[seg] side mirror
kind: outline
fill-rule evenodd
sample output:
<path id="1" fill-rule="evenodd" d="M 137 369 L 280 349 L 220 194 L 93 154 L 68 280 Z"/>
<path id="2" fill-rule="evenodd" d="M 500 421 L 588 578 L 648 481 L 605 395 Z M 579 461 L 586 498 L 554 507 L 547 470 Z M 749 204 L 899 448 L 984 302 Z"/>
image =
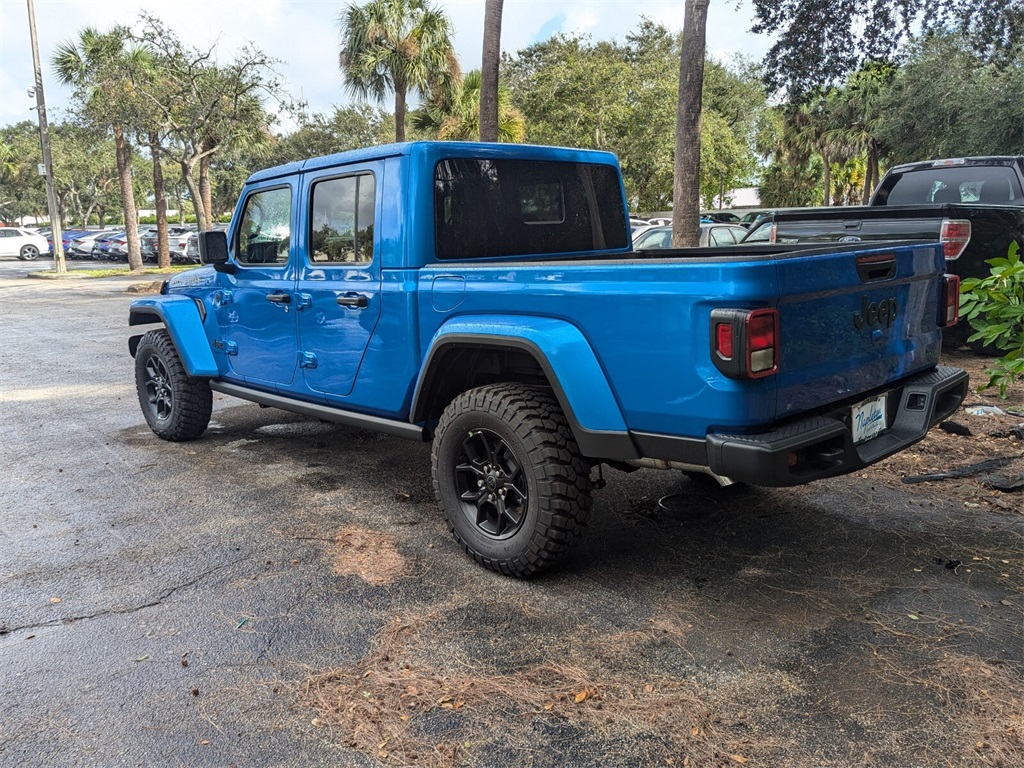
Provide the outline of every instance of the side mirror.
<path id="1" fill-rule="evenodd" d="M 221 230 L 206 230 L 198 233 L 198 243 L 201 263 L 212 265 L 218 271 L 233 271 L 224 268 L 228 266 L 229 253 L 226 233 Z"/>

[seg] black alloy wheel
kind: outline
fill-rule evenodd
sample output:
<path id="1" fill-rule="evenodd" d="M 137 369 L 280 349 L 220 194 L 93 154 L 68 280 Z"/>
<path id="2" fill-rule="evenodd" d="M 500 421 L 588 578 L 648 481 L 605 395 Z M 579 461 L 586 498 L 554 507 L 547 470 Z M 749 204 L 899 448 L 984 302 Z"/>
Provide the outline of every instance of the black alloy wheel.
<path id="1" fill-rule="evenodd" d="M 461 502 L 462 511 L 470 522 L 486 535 L 498 540 L 507 539 L 519 531 L 527 512 L 528 494 L 525 477 L 513 449 L 495 432 L 485 429 L 468 431 L 462 441 L 455 473 L 455 483 Z"/>
<path id="2" fill-rule="evenodd" d="M 437 426 L 432 449 L 432 470 L 435 493 L 454 538 L 472 558 L 489 569 L 512 577 L 527 577 L 563 559 L 582 534 L 590 514 L 590 465 L 581 455 L 565 415 L 550 390 L 514 383 L 500 383 L 477 388 L 461 394 L 445 410 Z"/>
<path id="3" fill-rule="evenodd" d="M 143 336 L 136 350 L 136 384 L 139 401 L 146 421 L 157 436 L 170 441 L 182 441 L 194 439 L 204 432 L 209 423 L 212 411 L 212 393 L 207 380 L 189 376 L 166 329 L 151 330 Z"/>

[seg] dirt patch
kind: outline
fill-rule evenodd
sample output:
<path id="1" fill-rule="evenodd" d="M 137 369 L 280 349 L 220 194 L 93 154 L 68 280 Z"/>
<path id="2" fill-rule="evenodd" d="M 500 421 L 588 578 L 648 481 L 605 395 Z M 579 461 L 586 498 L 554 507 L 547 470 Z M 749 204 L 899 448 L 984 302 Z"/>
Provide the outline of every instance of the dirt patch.
<path id="1" fill-rule="evenodd" d="M 950 706 L 960 711 L 963 718 L 973 727 L 972 736 L 965 745 L 966 754 L 973 754 L 979 764 L 1008 768 L 1019 766 L 1024 740 L 1024 696 L 1021 692 L 1020 681 L 1007 673 L 1006 669 L 977 658 L 955 656 L 944 659 L 935 665 L 933 679 L 941 688 Z"/>
<path id="2" fill-rule="evenodd" d="M 983 508 L 1006 513 L 1024 515 L 1024 489 L 1011 492 L 1000 491 L 993 487 L 1024 478 L 1024 383 L 1018 382 L 1007 389 L 1007 399 L 1000 398 L 996 388 L 978 392 L 977 387 L 989 380 L 985 370 L 991 366 L 994 359 L 975 355 L 967 351 L 944 352 L 942 363 L 969 371 L 972 385 L 961 409 L 942 426 L 933 428 L 922 442 L 866 470 L 863 476 L 906 488 L 913 487 L 915 494 L 957 499 L 970 508 Z M 965 477 L 928 481 L 910 486 L 904 480 L 925 475 L 945 472 L 957 468 L 974 466 L 998 458 L 1008 459 L 1001 467 L 990 466 Z"/>
<path id="3" fill-rule="evenodd" d="M 332 572 L 337 575 L 346 576 L 355 576 L 372 585 L 379 586 L 391 584 L 408 575 L 411 569 L 409 560 L 398 552 L 395 542 L 391 537 L 371 530 L 356 528 L 346 528 L 338 533 L 329 549 Z"/>
<path id="4" fill-rule="evenodd" d="M 405 617 L 396 619 L 379 633 L 368 656 L 353 665 L 310 676 L 300 687 L 300 701 L 318 713 L 311 723 L 318 728 L 328 728 L 334 738 L 387 764 L 441 767 L 476 764 L 482 753 L 493 754 L 493 750 L 530 750 L 532 731 L 562 730 L 568 734 L 580 729 L 629 744 L 633 755 L 641 742 L 648 741 L 645 751 L 657 764 L 718 766 L 746 764 L 744 739 L 730 739 L 721 714 L 704 701 L 708 698 L 694 681 L 669 679 L 641 681 L 622 676 L 601 677 L 595 670 L 569 663 L 544 664 L 510 674 L 474 670 L 450 675 L 424 661 L 420 639 L 435 617 Z M 618 640 L 635 644 L 648 642 L 663 632 L 661 626 L 648 633 L 633 633 Z"/>

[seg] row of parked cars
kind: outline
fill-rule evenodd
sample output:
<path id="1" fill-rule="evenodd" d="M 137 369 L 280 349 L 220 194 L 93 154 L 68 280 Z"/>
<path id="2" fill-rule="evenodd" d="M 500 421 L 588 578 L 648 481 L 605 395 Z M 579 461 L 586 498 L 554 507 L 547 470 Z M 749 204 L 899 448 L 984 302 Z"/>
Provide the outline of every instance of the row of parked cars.
<path id="1" fill-rule="evenodd" d="M 69 259 L 128 262 L 128 240 L 125 230 L 68 229 L 61 232 L 65 256 Z M 50 227 L 38 228 L 0 226 L 0 256 L 12 256 L 22 260 L 32 261 L 42 256 L 53 256 L 52 234 Z M 198 234 L 196 225 L 170 225 L 168 229 L 168 242 L 172 263 L 199 263 Z M 143 262 L 157 262 L 158 235 L 156 226 L 143 226 L 138 228 Z"/>
<path id="2" fill-rule="evenodd" d="M 768 210 L 758 209 L 744 213 L 742 217 L 734 212 L 723 210 L 701 212 L 698 247 L 712 247 L 733 246 L 744 242 L 761 221 L 772 213 Z M 645 219 L 631 218 L 630 223 L 634 250 L 647 250 L 672 248 L 672 219 L 665 218 Z"/>
<path id="3" fill-rule="evenodd" d="M 125 231 L 72 230 L 64 233 L 65 255 L 72 259 L 88 259 L 104 261 L 119 261 L 126 262 L 128 257 L 128 239 Z M 172 262 L 181 263 L 198 263 L 198 247 L 194 248 L 195 254 L 194 259 L 189 256 L 189 239 L 198 242 L 197 228 L 193 225 L 172 225 L 167 228 L 169 249 Z M 138 229 L 143 262 L 157 262 L 158 237 L 157 226 L 143 226 Z"/>

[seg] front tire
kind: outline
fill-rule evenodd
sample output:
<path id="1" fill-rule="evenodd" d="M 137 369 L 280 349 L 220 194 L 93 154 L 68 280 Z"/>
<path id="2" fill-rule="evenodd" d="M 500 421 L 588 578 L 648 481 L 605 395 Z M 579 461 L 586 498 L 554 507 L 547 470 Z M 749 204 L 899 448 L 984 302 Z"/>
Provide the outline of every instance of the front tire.
<path id="1" fill-rule="evenodd" d="M 136 385 L 141 408 L 149 426 L 158 437 L 170 441 L 185 441 L 197 438 L 204 432 L 210 421 L 212 410 L 212 393 L 207 380 L 189 376 L 166 329 L 151 330 L 143 336 L 138 345 L 135 358 Z"/>
<path id="2" fill-rule="evenodd" d="M 546 568 L 564 557 L 582 534 L 589 517 L 591 501 L 589 471 L 562 410 L 552 395 L 531 387 L 510 383 L 485 386 L 463 393 L 446 408 L 439 422 L 432 447 L 432 470 L 435 493 L 453 535 L 469 556 L 489 569 L 509 576 L 526 577 Z"/>

